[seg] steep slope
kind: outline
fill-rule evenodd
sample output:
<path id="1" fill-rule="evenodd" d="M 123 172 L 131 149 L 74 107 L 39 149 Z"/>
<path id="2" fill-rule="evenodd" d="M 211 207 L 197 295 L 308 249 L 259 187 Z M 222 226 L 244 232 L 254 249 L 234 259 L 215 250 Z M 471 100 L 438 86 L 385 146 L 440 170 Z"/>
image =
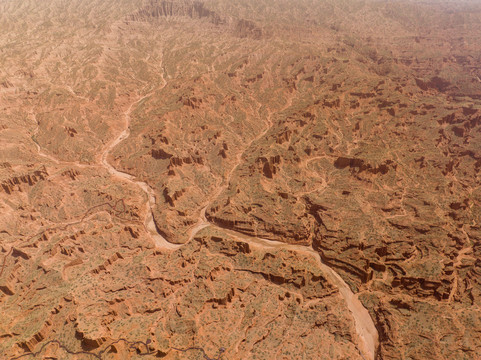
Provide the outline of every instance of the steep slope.
<path id="1" fill-rule="evenodd" d="M 481 5 L 473 1 L 369 1 L 253 0 L 43 1 L 0 0 L 0 315 L 0 355 L 7 360 L 30 357 L 122 359 L 135 358 L 200 359 L 480 359 L 481 233 Z"/>

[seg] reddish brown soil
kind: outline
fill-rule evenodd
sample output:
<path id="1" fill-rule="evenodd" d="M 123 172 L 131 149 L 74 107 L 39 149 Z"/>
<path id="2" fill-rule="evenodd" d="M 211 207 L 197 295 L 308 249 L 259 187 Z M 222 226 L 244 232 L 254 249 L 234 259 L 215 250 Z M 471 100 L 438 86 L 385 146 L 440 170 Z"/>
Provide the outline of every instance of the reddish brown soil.
<path id="1" fill-rule="evenodd" d="M 155 358 L 178 359 L 481 359 L 481 3 L 474 1 L 307 1 L 73 0 L 18 1 L 0 0 L 0 341 L 0 359 L 106 359 Z"/>

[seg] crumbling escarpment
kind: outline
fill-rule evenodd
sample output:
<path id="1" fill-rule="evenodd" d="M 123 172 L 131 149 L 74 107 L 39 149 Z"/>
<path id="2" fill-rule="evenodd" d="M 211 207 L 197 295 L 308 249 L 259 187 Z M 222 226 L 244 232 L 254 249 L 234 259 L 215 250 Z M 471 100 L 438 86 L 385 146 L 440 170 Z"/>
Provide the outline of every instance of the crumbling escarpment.
<path id="1" fill-rule="evenodd" d="M 150 0 L 150 2 L 144 7 L 135 13 L 130 15 L 127 17 L 128 21 L 152 21 L 167 17 L 187 17 L 193 19 L 202 19 L 217 25 L 222 24 L 223 22 L 219 15 L 205 7 L 203 2 L 200 1 L 190 0 L 168 1 L 164 0 Z"/>
<path id="2" fill-rule="evenodd" d="M 175 1 L 161 0 L 150 0 L 150 2 L 141 9 L 127 17 L 125 22 L 154 22 L 169 18 L 180 18 L 185 17 L 191 19 L 205 21 L 214 25 L 227 27 L 235 37 L 244 38 L 259 39 L 263 37 L 264 33 L 261 27 L 251 20 L 243 19 L 235 19 L 231 17 L 222 16 L 214 11 L 208 9 L 202 1 L 190 0 L 179 0 Z"/>
<path id="3" fill-rule="evenodd" d="M 30 171 L 27 173 L 19 175 L 17 174 L 2 180 L 0 189 L 4 191 L 5 193 L 10 194 L 15 191 L 22 191 L 24 186 L 30 186 L 30 187 L 34 185 L 38 182 L 47 178 L 48 174 L 49 175 L 45 167 L 42 167 L 41 169 Z"/>

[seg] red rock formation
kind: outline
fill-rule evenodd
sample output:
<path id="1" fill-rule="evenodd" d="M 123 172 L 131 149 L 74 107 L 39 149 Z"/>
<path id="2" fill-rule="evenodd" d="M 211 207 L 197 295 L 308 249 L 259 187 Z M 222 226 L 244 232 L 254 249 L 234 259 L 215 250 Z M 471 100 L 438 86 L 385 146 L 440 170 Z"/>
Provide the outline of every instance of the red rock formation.
<path id="1" fill-rule="evenodd" d="M 74 353 L 106 359 L 127 359 L 141 356 L 171 359 L 212 358 L 224 359 L 478 359 L 480 351 L 481 247 L 481 47 L 481 7 L 473 2 L 339 1 L 185 1 L 181 0 L 44 2 L 8 1 L 0 6 L 0 357 L 77 358 Z"/>

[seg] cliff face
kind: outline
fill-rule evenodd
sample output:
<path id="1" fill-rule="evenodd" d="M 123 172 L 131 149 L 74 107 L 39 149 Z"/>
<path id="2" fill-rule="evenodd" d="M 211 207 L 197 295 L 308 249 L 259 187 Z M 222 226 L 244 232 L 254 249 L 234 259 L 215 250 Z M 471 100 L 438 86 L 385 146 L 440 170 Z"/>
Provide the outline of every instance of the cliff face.
<path id="1" fill-rule="evenodd" d="M 151 358 L 180 359 L 204 358 L 227 359 L 478 359 L 481 346 L 481 101 L 481 7 L 471 2 L 444 2 L 310 1 L 164 1 L 96 0 L 64 2 L 49 0 L 39 3 L 13 0 L 0 6 L 0 279 L 0 359 L 31 355 L 74 360 L 83 355 L 107 359 Z"/>
<path id="2" fill-rule="evenodd" d="M 259 40 L 264 36 L 262 28 L 252 21 L 241 18 L 237 19 L 231 16 L 225 16 L 223 17 L 214 11 L 208 9 L 204 3 L 200 1 L 192 1 L 188 0 L 178 1 L 151 0 L 147 5 L 138 11 L 126 17 L 126 21 L 145 22 L 156 22 L 174 17 L 187 18 L 197 20 L 205 21 L 214 25 L 219 26 L 226 32 L 234 36 L 242 38 L 249 38 Z"/>
<path id="3" fill-rule="evenodd" d="M 127 19 L 133 21 L 154 21 L 164 17 L 187 17 L 193 19 L 203 19 L 218 25 L 222 23 L 222 21 L 219 15 L 205 7 L 203 2 L 197 1 L 169 1 L 151 0 L 147 5 L 135 13 L 128 16 Z"/>

